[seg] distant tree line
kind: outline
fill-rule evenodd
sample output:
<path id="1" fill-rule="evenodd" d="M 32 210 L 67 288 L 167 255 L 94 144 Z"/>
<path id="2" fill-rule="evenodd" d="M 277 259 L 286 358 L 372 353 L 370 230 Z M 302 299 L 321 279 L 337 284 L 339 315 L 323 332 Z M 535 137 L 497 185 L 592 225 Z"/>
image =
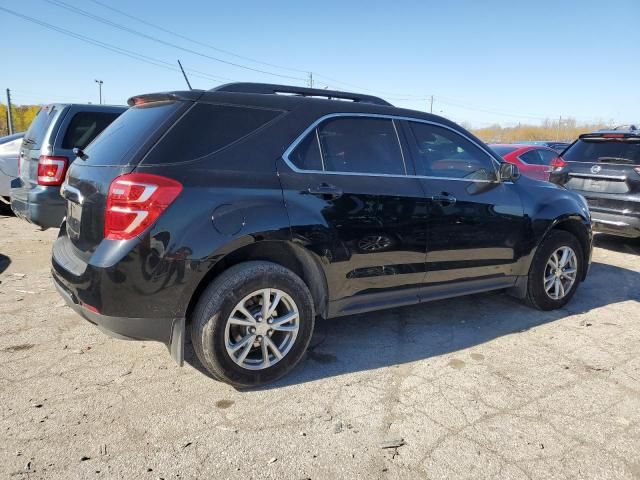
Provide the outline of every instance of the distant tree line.
<path id="1" fill-rule="evenodd" d="M 571 142 L 577 138 L 580 134 L 612 126 L 603 122 L 590 124 L 580 124 L 574 119 L 568 118 L 561 121 L 546 120 L 540 125 L 519 124 L 515 126 L 503 127 L 497 124 L 482 128 L 474 128 L 464 124 L 462 125 L 487 143 L 514 143 L 520 141 L 535 141 L 554 140 Z M 12 105 L 14 132 L 26 131 L 40 109 L 40 105 Z M 8 134 L 7 109 L 6 105 L 0 103 L 0 136 Z"/>
<path id="2" fill-rule="evenodd" d="M 26 131 L 40 109 L 40 105 L 12 105 L 12 115 L 13 119 L 14 133 Z M 7 106 L 3 104 L 0 104 L 0 136 L 8 135 L 9 131 L 8 125 Z"/>
<path id="3" fill-rule="evenodd" d="M 590 132 L 599 129 L 611 127 L 613 125 L 603 122 L 590 124 L 586 123 L 579 124 L 575 119 L 569 118 L 561 121 L 556 121 L 546 120 L 540 125 L 519 124 L 515 126 L 503 127 L 497 124 L 482 128 L 471 128 L 467 127 L 470 131 L 487 143 L 515 143 L 519 141 L 558 141 L 573 142 L 580 134 Z"/>

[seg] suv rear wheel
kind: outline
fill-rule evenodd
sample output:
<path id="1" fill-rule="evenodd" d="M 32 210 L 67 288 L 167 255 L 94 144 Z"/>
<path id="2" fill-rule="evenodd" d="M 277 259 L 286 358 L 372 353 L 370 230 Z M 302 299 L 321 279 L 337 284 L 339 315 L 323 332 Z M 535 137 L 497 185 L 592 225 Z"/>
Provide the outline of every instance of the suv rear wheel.
<path id="1" fill-rule="evenodd" d="M 574 235 L 562 230 L 552 230 L 542 242 L 537 251 L 529 271 L 527 299 L 531 305 L 541 310 L 551 310 L 563 307 L 576 292 L 583 266 L 583 253 L 580 243 Z"/>
<path id="2" fill-rule="evenodd" d="M 308 288 L 295 273 L 277 264 L 261 261 L 252 261 L 233 266 L 224 272 L 208 286 L 199 300 L 192 317 L 192 341 L 196 355 L 213 377 L 238 387 L 252 387 L 275 381 L 293 369 L 303 356 L 311 338 L 314 326 L 313 300 Z"/>

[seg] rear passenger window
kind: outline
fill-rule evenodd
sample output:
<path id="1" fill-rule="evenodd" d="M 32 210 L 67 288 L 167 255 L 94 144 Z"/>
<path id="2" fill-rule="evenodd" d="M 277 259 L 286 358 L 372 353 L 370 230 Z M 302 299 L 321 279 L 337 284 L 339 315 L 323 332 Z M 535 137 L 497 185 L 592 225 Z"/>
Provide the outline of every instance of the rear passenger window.
<path id="1" fill-rule="evenodd" d="M 144 161 L 145 164 L 170 163 L 182 162 L 199 158 L 217 151 L 248 135 L 280 115 L 282 111 L 277 111 L 257 108 L 197 103 L 167 134 L 158 144 Z"/>
<path id="2" fill-rule="evenodd" d="M 332 172 L 360 173 L 369 174 L 387 174 L 406 175 L 400 144 L 392 120 L 360 117 L 354 118 L 339 118 L 328 120 L 319 126 L 317 130 L 325 170 Z"/>
<path id="3" fill-rule="evenodd" d="M 64 149 L 71 149 L 75 147 L 83 149 L 100 133 L 118 117 L 121 113 L 93 112 L 80 112 L 75 114 L 68 126 L 63 138 L 61 147 Z"/>
<path id="4" fill-rule="evenodd" d="M 416 168 L 419 175 L 448 178 L 457 178 L 473 180 L 496 180 L 496 172 L 492 158 L 484 151 L 461 135 L 446 128 L 424 123 L 414 122 L 409 122 L 410 144 L 416 160 Z"/>
<path id="5" fill-rule="evenodd" d="M 323 171 L 323 167 L 316 130 L 314 129 L 311 133 L 304 138 L 291 154 L 289 158 L 293 163 L 297 167 L 304 170 L 310 170 Z"/>
<path id="6" fill-rule="evenodd" d="M 540 155 L 541 151 L 537 150 L 531 150 L 519 155 L 519 158 L 526 163 L 530 165 L 544 165 L 543 160 Z"/>

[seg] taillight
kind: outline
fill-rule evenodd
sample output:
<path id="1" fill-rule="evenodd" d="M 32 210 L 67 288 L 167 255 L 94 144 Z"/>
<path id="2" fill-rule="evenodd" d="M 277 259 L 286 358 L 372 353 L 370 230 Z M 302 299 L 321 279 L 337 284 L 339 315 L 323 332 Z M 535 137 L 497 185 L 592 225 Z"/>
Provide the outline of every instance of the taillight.
<path id="1" fill-rule="evenodd" d="M 39 158 L 37 172 L 37 183 L 40 185 L 45 185 L 50 186 L 61 185 L 64 179 L 68 165 L 68 158 L 61 156 L 40 156 Z"/>
<path id="2" fill-rule="evenodd" d="M 112 181 L 110 186 L 107 199 L 104 226 L 104 238 L 112 240 L 127 240 L 135 237 L 151 226 L 181 192 L 183 185 L 172 179 L 152 174 L 136 173 L 120 175 Z"/>
<path id="3" fill-rule="evenodd" d="M 556 172 L 560 170 L 567 165 L 566 161 L 565 161 L 560 157 L 556 157 L 550 162 L 549 166 L 551 167 L 551 171 Z"/>

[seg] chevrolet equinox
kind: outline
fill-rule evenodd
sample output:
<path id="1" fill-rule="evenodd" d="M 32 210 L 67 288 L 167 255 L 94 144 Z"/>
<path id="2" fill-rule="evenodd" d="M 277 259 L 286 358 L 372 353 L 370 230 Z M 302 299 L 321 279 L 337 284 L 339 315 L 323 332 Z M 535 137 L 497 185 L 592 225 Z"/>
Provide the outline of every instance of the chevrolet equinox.
<path id="1" fill-rule="evenodd" d="M 85 149 L 71 166 L 61 192 L 66 201 L 66 217 L 53 248 L 52 273 L 58 291 L 75 311 L 99 328 L 119 338 L 163 341 L 178 364 L 182 365 L 187 327 L 198 359 L 213 377 L 238 387 L 255 386 L 274 381 L 291 370 L 303 357 L 317 320 L 493 290 L 505 290 L 541 310 L 564 307 L 586 276 L 590 262 L 592 235 L 588 206 L 580 195 L 551 183 L 520 177 L 516 166 L 505 162 L 479 139 L 447 119 L 421 112 L 397 108 L 374 96 L 267 84 L 235 83 L 213 89 L 140 95 L 129 99 L 130 107 Z"/>

